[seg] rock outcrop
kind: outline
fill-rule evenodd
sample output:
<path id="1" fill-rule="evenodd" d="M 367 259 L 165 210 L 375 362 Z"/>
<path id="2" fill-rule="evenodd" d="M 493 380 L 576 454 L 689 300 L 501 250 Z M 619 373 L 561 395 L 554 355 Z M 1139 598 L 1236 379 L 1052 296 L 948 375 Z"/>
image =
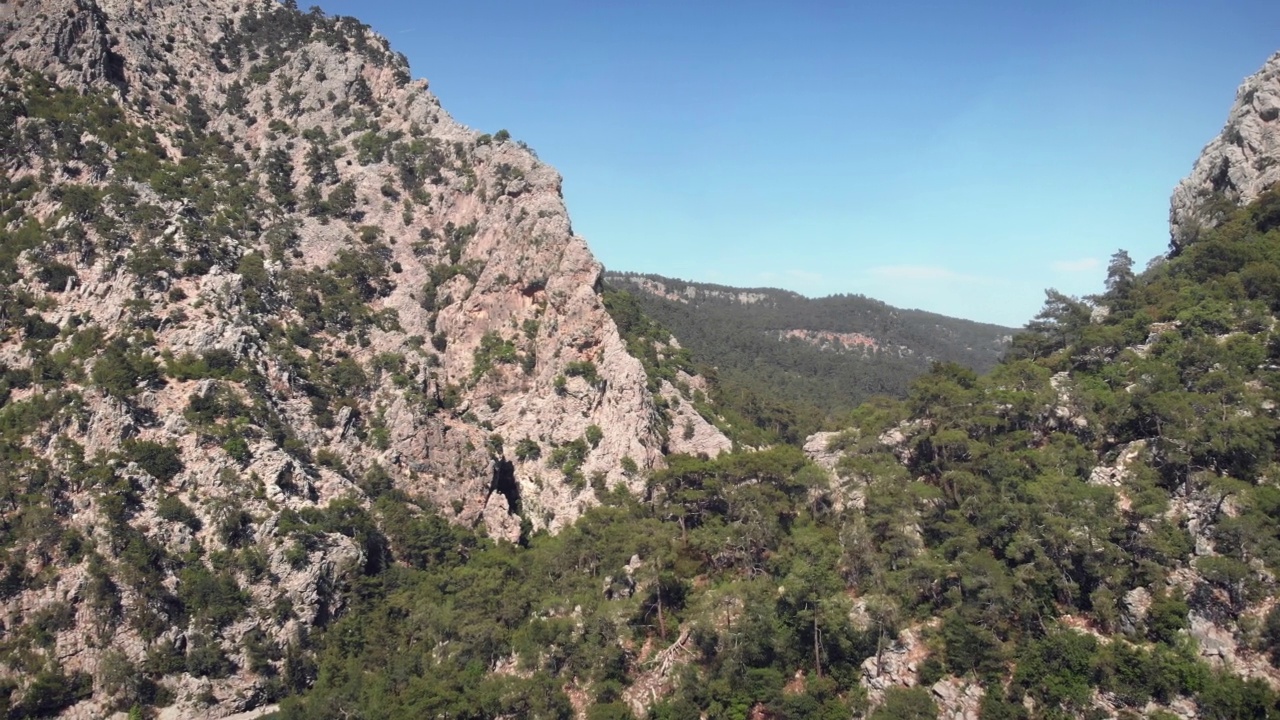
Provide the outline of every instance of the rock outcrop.
<path id="1" fill-rule="evenodd" d="M 930 653 L 922 639 L 920 629 L 916 628 L 908 628 L 901 632 L 894 643 L 875 655 L 867 658 L 862 664 L 862 675 L 859 682 L 866 690 L 872 705 L 882 703 L 886 690 L 896 687 L 915 687 L 919 682 L 919 665 Z"/>
<path id="2" fill-rule="evenodd" d="M 1 277 L 0 371 L 7 428 L 1 485 L 48 498 L 47 504 L 9 504 L 5 518 L 24 527 L 0 556 L 7 582 L 0 598 L 0 620 L 11 629 L 52 608 L 70 616 L 25 663 L 0 667 L 18 686 L 40 671 L 68 680 L 98 679 L 75 711 L 94 716 L 130 705 L 137 691 L 102 683 L 105 656 L 120 668 L 156 667 L 156 653 L 189 658 L 149 672 L 185 716 L 228 714 L 272 700 L 288 649 L 341 611 L 342 588 L 386 553 L 363 535 L 358 518 L 388 492 L 511 542 L 539 527 L 555 531 L 596 502 L 596 491 L 622 485 L 640 491 L 645 470 L 661 464 L 672 433 L 683 450 L 714 453 L 730 445 L 673 386 L 653 394 L 641 362 L 630 355 L 600 297 L 601 266 L 570 226 L 558 173 L 506 132 L 483 134 L 456 123 L 386 41 L 356 21 L 261 0 L 155 3 L 130 0 L 27 0 L 0 10 Z"/>
<path id="3" fill-rule="evenodd" d="M 1226 210 L 1255 200 L 1263 192 L 1280 181 L 1280 52 L 1270 58 L 1258 72 L 1245 80 L 1240 87 L 1222 132 L 1203 149 L 1190 174 L 1175 189 L 1171 199 L 1170 218 L 1171 246 L 1175 252 L 1196 238 L 1201 231 L 1219 224 Z"/>

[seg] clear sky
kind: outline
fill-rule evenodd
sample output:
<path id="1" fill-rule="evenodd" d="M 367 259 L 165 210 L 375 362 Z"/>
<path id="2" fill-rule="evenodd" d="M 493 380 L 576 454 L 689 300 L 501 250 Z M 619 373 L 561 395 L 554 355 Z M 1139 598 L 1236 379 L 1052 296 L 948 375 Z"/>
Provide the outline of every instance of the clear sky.
<path id="1" fill-rule="evenodd" d="M 458 120 L 487 132 L 505 128 L 561 171 L 573 225 L 609 269 L 638 271 L 733 285 L 786 287 L 812 296 L 855 292 L 897 305 L 1019 326 L 1039 311 L 1047 286 L 1078 295 L 1100 291 L 1109 255 L 1123 247 L 1141 264 L 1166 249 L 1169 192 L 1222 125 L 1240 81 L 1280 48 L 1280 3 L 1161 1 L 855 2 L 792 0 L 590 2 L 583 0 L 437 2 L 322 0 L 326 12 L 358 17 L 388 37 Z"/>

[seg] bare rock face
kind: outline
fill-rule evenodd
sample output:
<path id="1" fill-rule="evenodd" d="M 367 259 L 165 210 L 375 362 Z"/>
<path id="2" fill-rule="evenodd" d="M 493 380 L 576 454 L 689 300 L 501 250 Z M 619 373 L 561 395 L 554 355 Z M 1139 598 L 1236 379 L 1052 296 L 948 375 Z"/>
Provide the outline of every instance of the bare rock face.
<path id="1" fill-rule="evenodd" d="M 908 628 L 901 631 L 895 643 L 876 655 L 868 658 L 862 664 L 862 674 L 859 682 L 866 689 L 869 700 L 873 706 L 881 703 L 887 690 L 894 687 L 915 687 L 919 682 L 919 665 L 928 657 L 929 651 L 922 639 L 920 628 Z"/>
<path id="2" fill-rule="evenodd" d="M 367 369 L 379 357 L 403 356 L 415 373 L 399 380 L 438 398 L 443 411 L 427 412 L 384 377 L 346 409 L 344 427 L 336 436 L 306 425 L 316 414 L 297 409 L 298 433 L 308 441 L 330 446 L 358 474 L 373 458 L 347 431 L 381 412 L 390 443 L 378 453 L 391 471 L 444 506 L 460 499 L 465 522 L 482 516 L 501 463 L 511 464 L 518 493 L 535 527 L 573 520 L 579 496 L 554 487 L 568 474 L 604 474 L 610 484 L 629 481 L 619 468 L 625 456 L 644 469 L 661 462 L 661 417 L 645 387 L 644 369 L 626 351 L 598 296 L 601 267 L 571 228 L 560 196 L 560 175 L 504 134 L 483 135 L 456 124 L 384 41 L 362 26 L 297 13 L 266 2 L 207 1 L 166 7 L 116 0 L 48 0 L 20 4 L 4 38 L 5 56 L 68 87 L 114 95 L 130 120 L 165 130 L 202 108 L 201 130 L 230 139 L 252 182 L 271 183 L 282 200 L 277 217 L 227 241 L 226 253 L 197 274 L 161 271 L 146 284 L 105 258 L 78 266 L 50 319 L 76 318 L 114 328 L 129 320 L 128 303 L 140 293 L 163 323 L 154 330 L 158 354 L 229 352 L 278 380 L 277 400 L 286 406 L 306 382 L 268 347 L 262 326 L 270 319 L 306 325 L 306 332 Z M 345 259 L 375 257 L 379 278 L 360 277 L 371 321 L 358 328 L 347 318 L 309 322 L 303 305 L 326 302 L 325 289 L 291 280 L 317 282 Z M 136 190 L 165 216 L 161 239 L 176 252 L 203 254 L 189 201 L 167 201 L 142 184 Z M 279 306 L 247 308 L 240 262 L 245 255 L 265 256 L 261 278 L 278 293 Z M 728 442 L 682 402 L 673 402 L 680 419 L 696 426 L 691 450 L 717 452 Z M 555 448 L 600 433 L 570 473 L 545 461 Z M 522 440 L 539 448 L 516 459 L 511 451 Z M 181 78 L 182 89 L 166 87 L 162 71 Z M 120 179 L 111 166 L 109 157 L 103 180 Z M 302 208 L 310 192 L 319 207 Z M 303 351 L 306 361 L 328 354 Z"/>
<path id="3" fill-rule="evenodd" d="M 6 373 L 0 412 L 23 420 L 5 439 L 0 481 L 47 483 L 23 490 L 48 501 L 4 510 L 24 531 L 0 556 L 7 589 L 0 601 L 0 623 L 12 629 L 45 611 L 67 616 L 47 648 L 31 649 L 27 665 L 0 666 L 0 679 L 17 678 L 19 690 L 38 670 L 93 689 L 70 713 L 97 718 L 130 706 L 133 690 L 110 679 L 147 664 L 181 717 L 217 717 L 271 702 L 293 647 L 342 610 L 342 590 L 366 569 L 395 559 L 359 529 L 377 497 L 396 491 L 446 518 L 513 542 L 532 529 L 564 527 L 597 501 L 593 487 L 643 489 L 644 471 L 661 465 L 666 449 L 715 454 L 730 444 L 671 386 L 652 393 L 642 362 L 631 356 L 600 299 L 601 266 L 570 226 L 557 173 L 505 132 L 483 134 L 456 123 L 386 41 L 358 22 L 267 0 L 194 0 L 180 4 L 128 0 L 28 0 L 0 5 L 0 228 L 17 249 L 0 262 L 0 374 Z"/>
<path id="4" fill-rule="evenodd" d="M 1246 79 L 1239 88 L 1222 133 L 1205 147 L 1190 173 L 1175 189 L 1171 200 L 1170 217 L 1171 245 L 1174 251 L 1193 241 L 1201 231 L 1219 224 L 1224 210 L 1251 202 L 1280 179 L 1280 52 L 1267 60 L 1260 71 Z"/>
<path id="5" fill-rule="evenodd" d="M 673 453 L 713 457 L 732 450 L 732 443 L 714 425 L 701 415 L 685 397 L 685 393 L 668 381 L 662 380 L 660 393 L 670 409 L 671 430 L 668 442 L 668 450 Z M 676 380 L 691 391 L 706 393 L 708 388 L 704 378 L 689 375 L 681 371 Z"/>
<path id="6" fill-rule="evenodd" d="M 842 455 L 839 449 L 832 449 L 832 442 L 841 436 L 841 432 L 823 431 L 807 436 L 803 449 L 810 460 L 834 476 L 839 461 Z"/>
<path id="7" fill-rule="evenodd" d="M 979 720 L 982 700 L 986 692 L 979 684 L 966 682 L 956 677 L 947 677 L 936 682 L 930 689 L 939 709 L 939 717 L 943 720 Z"/>

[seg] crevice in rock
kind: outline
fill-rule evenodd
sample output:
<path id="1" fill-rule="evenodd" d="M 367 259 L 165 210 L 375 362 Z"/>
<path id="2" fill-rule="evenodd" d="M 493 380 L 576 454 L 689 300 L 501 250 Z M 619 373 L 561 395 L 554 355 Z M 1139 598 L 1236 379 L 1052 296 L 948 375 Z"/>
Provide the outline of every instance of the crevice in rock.
<path id="1" fill-rule="evenodd" d="M 123 56 L 107 48 L 104 57 L 104 79 L 118 88 L 122 95 L 126 95 L 128 90 L 125 72 L 125 61 Z"/>
<path id="2" fill-rule="evenodd" d="M 521 515 L 522 509 L 519 488 L 514 472 L 514 465 L 510 460 L 499 459 L 494 462 L 493 476 L 489 490 L 491 494 L 495 492 L 504 496 L 508 500 L 509 514 L 514 515 Z"/>

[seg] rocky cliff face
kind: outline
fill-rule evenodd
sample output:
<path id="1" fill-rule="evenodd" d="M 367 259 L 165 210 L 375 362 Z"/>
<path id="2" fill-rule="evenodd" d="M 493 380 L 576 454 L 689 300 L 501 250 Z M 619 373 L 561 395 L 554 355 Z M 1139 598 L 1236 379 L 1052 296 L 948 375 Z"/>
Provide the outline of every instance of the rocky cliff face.
<path id="1" fill-rule="evenodd" d="M 1240 87 L 1222 132 L 1205 147 L 1190 173 L 1175 189 L 1171 200 L 1170 217 L 1171 245 L 1175 251 L 1194 240 L 1202 230 L 1215 226 L 1230 208 L 1251 202 L 1280 179 L 1280 53 L 1272 56 L 1257 73 L 1246 79 Z"/>
<path id="2" fill-rule="evenodd" d="M 533 528 L 559 529 L 613 485 L 639 488 L 644 470 L 661 463 L 673 418 L 701 419 L 675 390 L 656 405 L 640 362 L 629 355 L 599 297 L 600 265 L 570 227 L 556 172 L 506 133 L 482 134 L 457 124 L 387 42 L 351 18 L 331 18 L 263 0 L 155 3 L 132 0 L 31 0 L 0 5 L 0 145 L 0 275 L 0 350 L 4 520 L 16 529 L 0 547 L 0 618 L 14 643 L 0 672 L 23 712 L 73 704 L 84 717 L 162 696 L 188 712 L 223 714 L 262 702 L 280 682 L 306 682 L 299 637 L 340 610 L 341 586 L 379 556 L 353 521 L 379 496 L 395 495 L 512 541 Z M 702 447 L 726 445 L 705 421 L 695 426 Z"/>

